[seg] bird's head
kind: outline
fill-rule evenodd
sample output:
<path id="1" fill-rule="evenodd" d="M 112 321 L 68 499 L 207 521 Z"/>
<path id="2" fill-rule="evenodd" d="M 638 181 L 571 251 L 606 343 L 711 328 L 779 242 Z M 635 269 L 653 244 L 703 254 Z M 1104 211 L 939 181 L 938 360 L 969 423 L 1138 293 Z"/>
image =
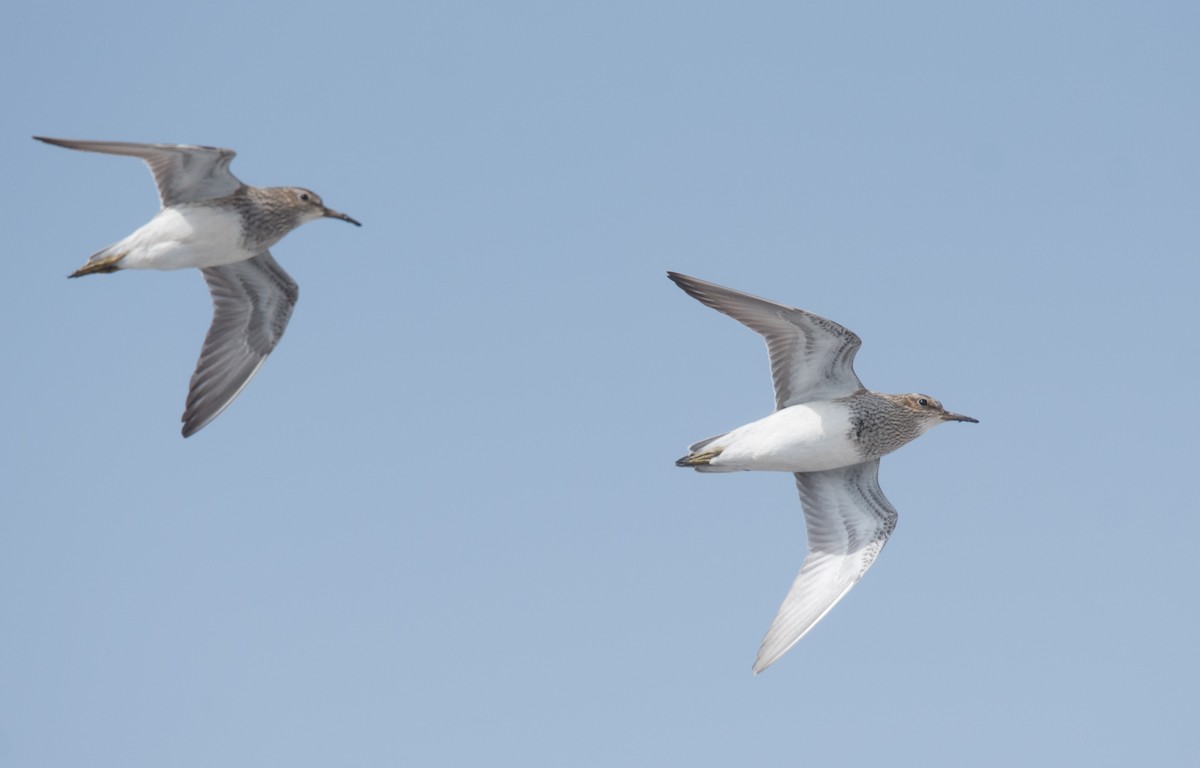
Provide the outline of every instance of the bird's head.
<path id="1" fill-rule="evenodd" d="M 359 222 L 346 214 L 336 211 L 325 206 L 320 196 L 310 190 L 302 188 L 286 188 L 296 210 L 300 211 L 301 221 L 309 221 L 324 217 L 342 220 L 361 227 Z"/>
<path id="2" fill-rule="evenodd" d="M 951 421 L 978 423 L 977 419 L 967 416 L 947 411 L 938 400 L 926 394 L 913 393 L 896 396 L 896 401 L 906 408 L 919 416 L 924 431 L 944 422 Z"/>

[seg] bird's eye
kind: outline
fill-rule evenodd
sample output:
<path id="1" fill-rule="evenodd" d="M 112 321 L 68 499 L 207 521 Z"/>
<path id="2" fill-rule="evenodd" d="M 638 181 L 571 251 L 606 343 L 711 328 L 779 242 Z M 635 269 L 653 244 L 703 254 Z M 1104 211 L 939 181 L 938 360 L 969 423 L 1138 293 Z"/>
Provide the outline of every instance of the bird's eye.
<path id="1" fill-rule="evenodd" d="M 303 201 L 309 201 L 310 197 L 308 193 L 302 193 L 299 198 Z"/>
<path id="2" fill-rule="evenodd" d="M 921 406 L 928 406 L 929 404 L 928 400 L 924 398 L 920 398 L 917 403 Z"/>

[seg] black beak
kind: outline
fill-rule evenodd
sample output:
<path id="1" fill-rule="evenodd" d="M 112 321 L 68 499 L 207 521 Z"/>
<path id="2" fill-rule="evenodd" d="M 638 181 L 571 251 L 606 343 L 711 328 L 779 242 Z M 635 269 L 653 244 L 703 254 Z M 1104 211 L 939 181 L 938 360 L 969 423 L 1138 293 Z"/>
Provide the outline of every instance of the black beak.
<path id="1" fill-rule="evenodd" d="M 342 220 L 361 227 L 361 223 L 346 214 L 325 207 L 323 216 Z"/>

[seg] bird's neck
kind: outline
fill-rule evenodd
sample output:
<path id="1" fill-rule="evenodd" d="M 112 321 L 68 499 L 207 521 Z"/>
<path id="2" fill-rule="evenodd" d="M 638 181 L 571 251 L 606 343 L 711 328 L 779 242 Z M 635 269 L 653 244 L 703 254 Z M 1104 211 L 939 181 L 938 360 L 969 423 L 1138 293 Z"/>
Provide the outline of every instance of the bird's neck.
<path id="1" fill-rule="evenodd" d="M 228 198 L 243 220 L 244 247 L 251 252 L 260 252 L 269 248 L 290 231 L 303 223 L 297 210 L 288 204 L 288 198 L 273 188 L 257 188 L 244 186 Z"/>
<path id="2" fill-rule="evenodd" d="M 915 417 L 912 411 L 900 403 L 895 396 L 863 390 L 844 399 L 850 409 L 850 435 L 861 447 L 866 461 L 888 454 L 923 434 L 921 420 Z"/>

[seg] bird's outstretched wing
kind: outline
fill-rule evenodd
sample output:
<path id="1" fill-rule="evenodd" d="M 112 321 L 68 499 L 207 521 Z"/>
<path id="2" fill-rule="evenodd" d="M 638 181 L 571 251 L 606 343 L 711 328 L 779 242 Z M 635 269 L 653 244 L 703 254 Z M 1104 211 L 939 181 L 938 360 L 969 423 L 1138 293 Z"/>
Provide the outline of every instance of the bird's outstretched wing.
<path id="1" fill-rule="evenodd" d="M 763 640 L 754 667 L 754 673 L 760 672 L 779 658 L 815 626 L 862 577 L 873 563 L 895 527 L 898 515 L 884 495 L 878 483 L 879 459 L 843 468 L 795 475 L 806 521 L 809 554 Z"/>
<path id="2" fill-rule="evenodd" d="M 190 436 L 214 419 L 233 401 L 259 369 L 284 332 L 298 297 L 298 286 L 282 269 L 268 252 L 264 252 L 248 260 L 201 270 L 211 291 L 214 307 L 214 317 L 204 342 L 196 369 L 191 379 L 183 420 L 183 437 Z"/>
<path id="3" fill-rule="evenodd" d="M 236 153 L 232 149 L 185 145 L 72 140 L 34 136 L 38 141 L 78 150 L 129 156 L 141 158 L 150 168 L 158 188 L 163 207 L 180 203 L 224 197 L 234 193 L 243 185 L 229 170 L 229 165 Z"/>
<path id="4" fill-rule="evenodd" d="M 668 272 L 668 277 L 687 293 L 706 305 L 731 317 L 762 335 L 768 348 L 776 397 L 776 410 L 800 403 L 846 396 L 863 387 L 853 369 L 853 359 L 862 342 L 857 335 L 838 324 L 817 315 L 674 272 Z"/>

